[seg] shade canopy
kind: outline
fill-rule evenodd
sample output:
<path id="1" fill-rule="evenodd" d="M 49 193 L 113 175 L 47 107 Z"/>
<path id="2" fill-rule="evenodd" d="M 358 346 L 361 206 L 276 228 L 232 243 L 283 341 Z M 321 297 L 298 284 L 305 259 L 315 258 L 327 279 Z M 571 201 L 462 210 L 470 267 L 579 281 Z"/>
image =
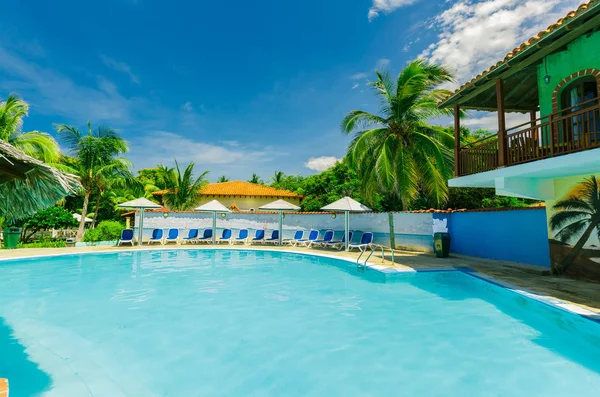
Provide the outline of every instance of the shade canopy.
<path id="1" fill-rule="evenodd" d="M 283 199 L 279 199 L 263 206 L 259 207 L 260 210 L 281 211 L 296 211 L 300 210 L 300 207 L 284 200 Z"/>
<path id="2" fill-rule="evenodd" d="M 53 205 L 60 200 L 82 188 L 77 177 L 60 171 L 27 155 L 6 142 L 0 140 L 0 198 L 0 215 L 11 221 L 25 218 L 34 214 L 38 211 Z"/>
<path id="3" fill-rule="evenodd" d="M 77 213 L 73 213 L 75 214 L 72 214 L 74 219 L 76 219 L 79 223 L 81 220 L 81 215 Z M 93 219 L 86 217 L 85 218 L 85 223 L 89 223 L 93 222 Z"/>
<path id="4" fill-rule="evenodd" d="M 345 197 L 332 203 L 326 206 L 321 208 L 321 210 L 328 211 L 340 211 L 359 212 L 363 212 L 372 211 L 370 208 L 353 199 L 349 197 Z"/>
<path id="5" fill-rule="evenodd" d="M 194 209 L 195 211 L 202 212 L 210 212 L 229 213 L 232 211 L 229 209 L 217 200 L 213 200 L 200 206 Z"/>
<path id="6" fill-rule="evenodd" d="M 127 202 L 119 204 L 118 206 L 122 208 L 130 208 L 151 209 L 158 209 L 163 207 L 145 198 L 139 198 L 134 200 Z"/>

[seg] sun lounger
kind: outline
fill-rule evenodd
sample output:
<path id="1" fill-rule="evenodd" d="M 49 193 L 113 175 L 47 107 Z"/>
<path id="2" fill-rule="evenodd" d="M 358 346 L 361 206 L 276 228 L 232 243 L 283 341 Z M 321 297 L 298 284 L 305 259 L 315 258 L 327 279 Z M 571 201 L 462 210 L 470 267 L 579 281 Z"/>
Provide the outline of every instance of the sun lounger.
<path id="1" fill-rule="evenodd" d="M 319 234 L 320 234 L 318 230 L 311 230 L 309 233 L 308 238 L 298 240 L 295 245 L 308 247 L 315 241 L 319 239 Z"/>
<path id="2" fill-rule="evenodd" d="M 249 242 L 249 244 L 260 243 L 264 243 L 265 239 L 265 230 L 261 229 L 255 231 L 255 235 Z"/>
<path id="3" fill-rule="evenodd" d="M 297 231 L 296 231 L 292 239 L 285 239 L 282 241 L 282 245 L 284 244 L 288 244 L 294 246 L 296 245 L 298 241 L 302 239 L 305 231 L 299 230 Z"/>
<path id="4" fill-rule="evenodd" d="M 188 231 L 188 235 L 181 240 L 181 243 L 184 244 L 188 242 L 195 243 L 198 241 L 199 231 L 198 229 L 191 229 Z"/>
<path id="5" fill-rule="evenodd" d="M 270 238 L 265 239 L 264 242 L 264 243 L 268 244 L 270 243 L 274 244 L 278 244 L 279 240 L 279 230 L 273 230 Z"/>
<path id="6" fill-rule="evenodd" d="M 362 235 L 360 243 L 356 244 L 349 244 L 349 250 L 352 250 L 353 248 L 357 248 L 361 251 L 365 251 L 367 249 L 372 245 L 373 239 L 373 233 L 369 232 L 367 232 Z"/>
<path id="7" fill-rule="evenodd" d="M 248 229 L 240 229 L 238 232 L 238 236 L 234 239 L 230 239 L 230 244 L 233 245 L 239 243 L 241 243 L 246 244 L 248 240 L 249 236 L 249 232 Z"/>
<path id="8" fill-rule="evenodd" d="M 315 241 L 311 241 L 306 245 L 310 248 L 314 246 L 323 246 L 323 244 L 328 243 L 332 241 L 334 236 L 334 231 L 332 230 L 328 230 L 324 233 L 323 238 L 324 239 L 313 240 Z"/>
<path id="9" fill-rule="evenodd" d="M 204 242 L 208 243 L 212 242 L 213 232 L 213 230 L 211 229 L 205 229 L 203 233 L 203 236 L 198 238 L 197 241 L 198 243 L 202 243 Z"/>
<path id="10" fill-rule="evenodd" d="M 231 243 L 231 241 L 233 237 L 232 230 L 230 229 L 223 229 L 222 234 L 218 241 L 218 243 Z"/>
<path id="11" fill-rule="evenodd" d="M 163 230 L 161 229 L 153 229 L 151 237 L 148 242 L 148 246 L 149 245 L 153 243 L 157 243 L 162 244 L 163 242 Z"/>
<path id="12" fill-rule="evenodd" d="M 167 236 L 164 240 L 163 244 L 167 244 L 171 242 L 173 242 L 177 244 L 179 243 L 179 230 L 176 228 L 169 228 Z"/>
<path id="13" fill-rule="evenodd" d="M 343 235 L 341 240 L 337 240 L 326 243 L 323 244 L 323 247 L 328 248 L 332 248 L 341 250 L 345 245 L 345 232 L 343 232 Z M 353 233 L 352 231 L 349 231 L 349 239 L 350 243 L 352 241 Z"/>
<path id="14" fill-rule="evenodd" d="M 117 245 L 120 246 L 121 244 L 125 244 L 127 243 L 132 245 L 133 247 L 134 243 L 134 231 L 131 229 L 124 229 L 121 234 L 121 238 L 119 240 Z"/>

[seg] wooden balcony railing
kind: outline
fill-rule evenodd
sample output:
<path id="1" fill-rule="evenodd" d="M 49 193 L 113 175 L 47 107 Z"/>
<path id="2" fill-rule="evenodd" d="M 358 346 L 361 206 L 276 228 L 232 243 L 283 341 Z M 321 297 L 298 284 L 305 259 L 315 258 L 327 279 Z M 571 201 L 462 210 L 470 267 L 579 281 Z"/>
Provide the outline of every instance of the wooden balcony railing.
<path id="1" fill-rule="evenodd" d="M 498 135 L 493 135 L 471 144 L 467 147 L 460 148 L 458 160 L 458 177 L 497 169 L 499 164 L 503 163 L 510 166 L 600 147 L 600 98 L 596 98 L 553 114 L 539 118 L 506 130 L 505 144 L 506 150 L 504 154 L 499 152 Z M 505 156 L 504 161 L 500 162 L 501 155 Z"/>

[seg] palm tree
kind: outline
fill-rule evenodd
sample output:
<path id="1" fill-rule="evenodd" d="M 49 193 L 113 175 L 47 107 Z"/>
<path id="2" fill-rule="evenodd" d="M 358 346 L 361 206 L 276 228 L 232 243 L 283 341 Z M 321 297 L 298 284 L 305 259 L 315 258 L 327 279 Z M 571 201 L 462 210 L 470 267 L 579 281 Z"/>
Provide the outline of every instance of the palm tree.
<path id="1" fill-rule="evenodd" d="M 264 183 L 260 177 L 255 173 L 253 173 L 251 179 L 248 180 L 248 182 L 256 184 L 264 184 Z"/>
<path id="2" fill-rule="evenodd" d="M 4 102 L 0 102 L 0 140 L 5 141 L 26 154 L 39 160 L 52 164 L 57 163 L 60 156 L 60 152 L 58 144 L 49 134 L 37 131 L 28 132 L 22 133 L 23 118 L 28 115 L 29 106 L 26 102 L 11 93 Z"/>
<path id="3" fill-rule="evenodd" d="M 436 104 L 450 92 L 436 87 L 443 83 L 453 81 L 452 75 L 446 68 L 428 63 L 420 59 L 411 62 L 401 71 L 395 81 L 386 73 L 376 72 L 377 80 L 371 83 L 380 99 L 380 115 L 354 109 L 343 120 L 341 126 L 343 132 L 349 134 L 354 133 L 354 138 L 349 146 L 347 157 L 350 164 L 356 171 L 361 182 L 362 195 L 371 200 L 375 193 L 396 197 L 405 210 L 422 190 L 433 203 L 440 205 L 447 199 L 448 191 L 446 181 L 453 167 L 453 136 L 442 128 L 429 125 L 428 120 L 433 117 L 450 115 L 451 111 L 447 109 L 439 109 Z"/>
<path id="4" fill-rule="evenodd" d="M 275 171 L 273 176 L 271 176 L 271 184 L 272 186 L 276 186 L 280 185 L 283 181 L 285 176 L 284 172 L 280 171 Z"/>
<path id="5" fill-rule="evenodd" d="M 217 180 L 217 183 L 229 182 L 230 181 L 229 177 L 228 177 L 224 175 L 220 176 Z"/>
<path id="6" fill-rule="evenodd" d="M 556 232 L 555 237 L 560 241 L 568 244 L 573 238 L 579 236 L 578 240 L 566 257 L 558 264 L 553 266 L 553 271 L 558 274 L 564 273 L 573 262 L 595 230 L 600 240 L 600 190 L 596 176 L 592 176 L 579 185 L 576 193 L 569 196 L 565 199 L 557 202 L 552 208 L 557 211 L 550 219 L 550 226 L 552 230 Z"/>
<path id="7" fill-rule="evenodd" d="M 78 241 L 83 237 L 90 196 L 92 192 L 97 191 L 105 185 L 108 178 L 130 177 L 129 169 L 132 165 L 130 161 L 120 156 L 128 151 L 127 143 L 117 132 L 109 127 L 100 126 L 93 130 L 89 121 L 87 133 L 83 133 L 75 127 L 66 125 L 57 125 L 56 129 L 63 138 L 76 161 L 65 167 L 71 172 L 79 176 L 84 192 L 82 215 L 77 234 Z"/>
<path id="8" fill-rule="evenodd" d="M 163 195 L 163 200 L 168 209 L 183 211 L 193 209 L 200 200 L 198 193 L 202 187 L 209 182 L 206 180 L 207 170 L 194 179 L 193 173 L 194 167 L 194 162 L 190 162 L 184 171 L 182 172 L 176 159 L 175 162 L 175 169 L 169 169 L 163 167 L 164 172 L 166 172 L 165 178 L 168 192 Z"/>

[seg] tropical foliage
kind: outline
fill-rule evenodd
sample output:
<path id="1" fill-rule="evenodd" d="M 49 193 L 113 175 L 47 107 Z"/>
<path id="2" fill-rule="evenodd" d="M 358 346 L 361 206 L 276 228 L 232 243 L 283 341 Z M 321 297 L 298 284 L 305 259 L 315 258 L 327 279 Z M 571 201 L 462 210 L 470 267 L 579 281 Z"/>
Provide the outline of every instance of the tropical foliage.
<path id="1" fill-rule="evenodd" d="M 264 184 L 264 182 L 258 175 L 254 173 L 252 176 L 248 181 L 248 182 L 256 184 Z"/>
<path id="2" fill-rule="evenodd" d="M 27 132 L 22 131 L 24 117 L 28 116 L 29 106 L 25 101 L 12 94 L 4 101 L 0 102 L 0 139 L 7 142 L 28 155 L 39 160 L 52 164 L 57 163 L 60 157 L 60 152 L 58 144 L 49 134 L 37 131 Z"/>
<path id="3" fill-rule="evenodd" d="M 189 163 L 185 170 L 181 170 L 176 159 L 175 161 L 175 168 L 167 168 L 161 165 L 159 169 L 164 176 L 164 178 L 168 192 L 163 195 L 163 199 L 165 206 L 169 209 L 182 211 L 194 209 L 199 201 L 198 193 L 201 188 L 208 183 L 206 178 L 208 171 L 203 172 L 197 177 L 194 176 L 194 162 Z"/>
<path id="4" fill-rule="evenodd" d="M 343 119 L 341 127 L 344 133 L 353 134 L 354 138 L 349 147 L 347 156 L 350 166 L 355 169 L 361 182 L 361 192 L 367 197 L 378 193 L 398 200 L 406 210 L 422 191 L 437 206 L 442 206 L 448 196 L 447 180 L 453 168 L 453 136 L 442 128 L 433 126 L 428 123 L 431 118 L 450 115 L 450 110 L 437 108 L 437 103 L 448 95 L 449 91 L 437 88 L 440 84 L 453 81 L 452 76 L 448 69 L 419 59 L 408 64 L 394 80 L 388 73 L 375 72 L 377 79 L 371 84 L 380 100 L 379 115 L 360 110 L 353 110 Z"/>
<path id="5" fill-rule="evenodd" d="M 126 227 L 120 222 L 116 221 L 101 221 L 96 228 L 87 230 L 84 236 L 83 241 L 89 242 L 106 241 L 112 241 L 117 240 L 120 238 L 122 230 Z"/>
<path id="6" fill-rule="evenodd" d="M 558 263 L 553 265 L 553 271 L 558 274 L 564 273 L 573 263 L 594 231 L 600 240 L 600 189 L 597 178 L 594 175 L 587 179 L 576 189 L 576 193 L 572 194 L 563 200 L 558 201 L 553 208 L 557 212 L 550 218 L 550 227 L 555 233 L 556 239 L 570 245 L 573 241 L 577 241 L 568 254 Z"/>
<path id="7" fill-rule="evenodd" d="M 119 184 L 126 184 L 129 180 L 133 185 L 132 175 L 130 171 L 131 163 L 128 159 L 120 157 L 128 151 L 127 143 L 115 130 L 105 126 L 99 126 L 94 130 L 88 122 L 87 133 L 82 132 L 74 126 L 60 125 L 56 127 L 59 134 L 63 139 L 74 159 L 69 165 L 63 167 L 68 171 L 78 176 L 84 189 L 82 209 L 81 213 L 82 217 L 77 234 L 77 241 L 83 237 L 90 196 L 95 191 L 101 196 L 104 191 Z"/>
<path id="8" fill-rule="evenodd" d="M 21 234 L 21 240 L 25 242 L 29 241 L 34 234 L 43 230 L 60 229 L 73 227 L 77 225 L 77 222 L 70 212 L 61 207 L 53 206 L 39 211 L 29 219 L 24 220 L 22 227 L 23 227 Z"/>

